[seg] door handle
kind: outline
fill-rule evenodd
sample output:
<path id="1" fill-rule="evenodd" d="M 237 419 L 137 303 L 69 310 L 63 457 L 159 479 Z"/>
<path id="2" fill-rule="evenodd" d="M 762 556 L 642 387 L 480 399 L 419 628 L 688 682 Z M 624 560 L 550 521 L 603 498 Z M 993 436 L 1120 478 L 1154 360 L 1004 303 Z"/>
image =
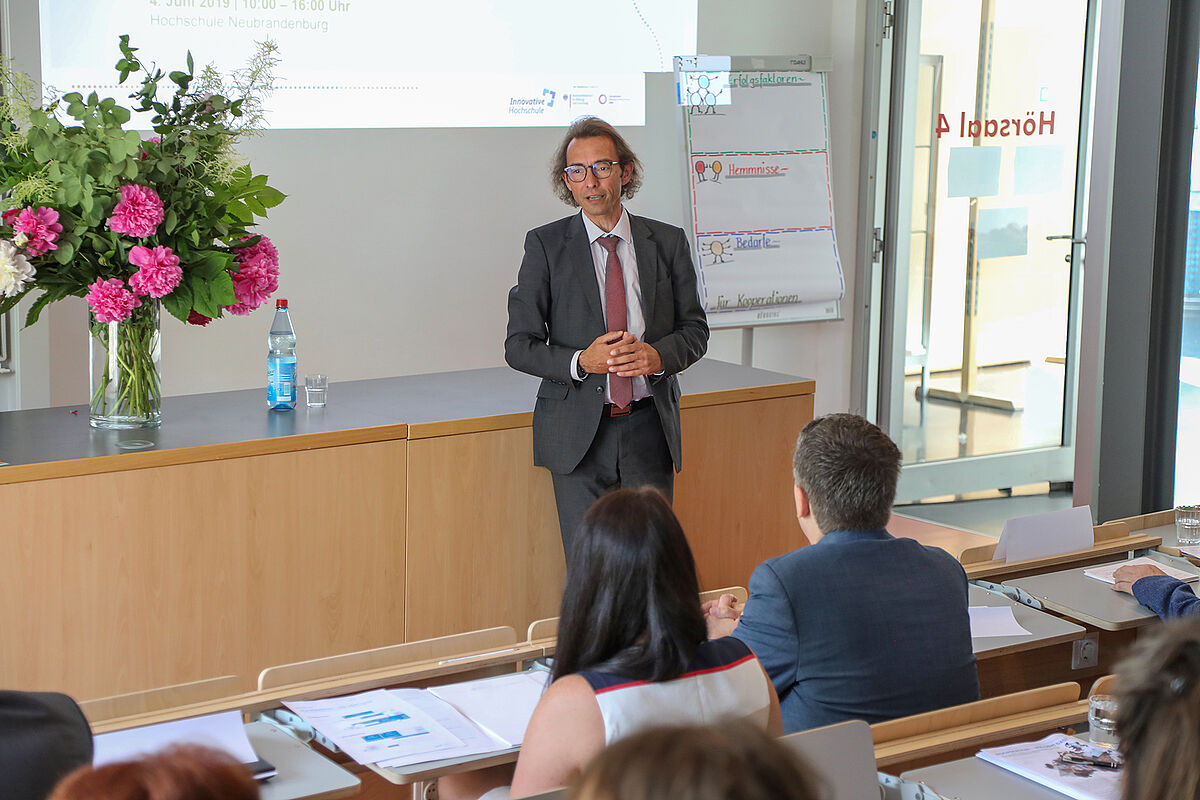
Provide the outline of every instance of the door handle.
<path id="1" fill-rule="evenodd" d="M 1064 234 L 1060 235 L 1050 235 L 1045 237 L 1047 241 L 1062 240 L 1068 240 L 1073 244 L 1079 244 L 1086 245 L 1086 238 L 1077 238 L 1070 234 Z"/>

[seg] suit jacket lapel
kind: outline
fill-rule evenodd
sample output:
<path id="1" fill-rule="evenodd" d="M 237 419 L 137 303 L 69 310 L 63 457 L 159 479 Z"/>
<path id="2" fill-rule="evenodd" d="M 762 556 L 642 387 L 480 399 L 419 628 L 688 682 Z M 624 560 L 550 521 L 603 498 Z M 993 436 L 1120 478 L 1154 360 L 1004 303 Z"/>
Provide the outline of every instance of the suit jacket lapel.
<path id="1" fill-rule="evenodd" d="M 581 290 L 595 319 L 599 321 L 599 327 L 601 332 L 607 329 L 596 274 L 596 268 L 581 215 L 575 214 L 568 223 L 565 246 L 573 272 L 580 284 Z"/>
<path id="2" fill-rule="evenodd" d="M 657 265 L 657 251 L 651 230 L 640 218 L 630 214 L 631 229 L 634 241 L 634 249 L 636 254 L 641 292 L 643 317 L 648 331 L 654 318 Z"/>

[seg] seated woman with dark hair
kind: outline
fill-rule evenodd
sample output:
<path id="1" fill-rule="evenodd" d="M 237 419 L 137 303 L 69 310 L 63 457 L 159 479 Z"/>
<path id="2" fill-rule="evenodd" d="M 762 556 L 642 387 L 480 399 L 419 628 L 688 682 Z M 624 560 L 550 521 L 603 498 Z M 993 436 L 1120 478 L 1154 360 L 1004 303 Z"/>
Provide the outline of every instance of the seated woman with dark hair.
<path id="1" fill-rule="evenodd" d="M 539 702 L 528 727 L 514 775 L 499 768 L 443 778 L 438 787 L 443 800 L 474 797 L 511 779 L 511 796 L 523 796 L 565 785 L 607 744 L 657 724 L 701 724 L 745 720 L 776 736 L 782 732 L 778 701 L 761 665 L 745 645 L 732 637 L 707 641 L 707 628 L 698 598 L 699 589 L 693 557 L 677 518 L 661 493 L 652 489 L 621 489 L 599 498 L 589 510 L 571 544 L 551 684 Z M 488 798 L 506 796 L 507 791 L 493 789 Z"/>
<path id="2" fill-rule="evenodd" d="M 1124 759 L 1123 800 L 1193 800 L 1200 797 L 1200 617 L 1167 621 L 1158 629 L 1138 639 L 1130 653 L 1116 668 L 1117 734 Z"/>
<path id="3" fill-rule="evenodd" d="M 226 755 L 210 748 L 195 746 L 179 746 L 138 759 L 111 763 L 98 768 L 83 767 L 70 774 L 56 787 L 48 800 L 258 800 L 260 796 L 258 785 L 245 767 Z"/>

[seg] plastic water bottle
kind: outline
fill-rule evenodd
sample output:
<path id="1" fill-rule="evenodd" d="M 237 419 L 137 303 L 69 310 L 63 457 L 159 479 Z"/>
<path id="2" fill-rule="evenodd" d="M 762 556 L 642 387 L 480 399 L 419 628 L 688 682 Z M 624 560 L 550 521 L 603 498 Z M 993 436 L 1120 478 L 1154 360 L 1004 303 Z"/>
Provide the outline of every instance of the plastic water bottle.
<path id="1" fill-rule="evenodd" d="M 268 376 L 267 399 L 268 407 L 273 410 L 293 410 L 296 405 L 296 338 L 288 311 L 288 300 L 279 298 L 276 302 L 276 313 L 269 333 L 267 366 Z"/>

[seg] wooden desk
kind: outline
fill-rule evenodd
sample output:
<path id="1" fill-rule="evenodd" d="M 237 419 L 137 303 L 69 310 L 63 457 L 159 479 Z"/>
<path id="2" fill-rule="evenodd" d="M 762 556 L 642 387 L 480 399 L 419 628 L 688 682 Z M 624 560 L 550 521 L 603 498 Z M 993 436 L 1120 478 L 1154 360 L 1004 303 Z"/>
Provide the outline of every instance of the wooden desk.
<path id="1" fill-rule="evenodd" d="M 266 666 L 500 625 L 524 630 L 531 621 L 557 614 L 564 568 L 549 473 L 532 465 L 530 424 L 538 380 L 501 368 L 333 384 L 327 408 L 269 412 L 260 390 L 164 398 L 162 429 L 104 432 L 89 428 L 85 406 L 0 413 L 0 486 L 0 507 L 6 509 L 0 546 L 0 683 L 13 688 L 61 690 L 83 700 L 230 674 L 252 677 Z M 790 485 L 790 455 L 798 430 L 812 418 L 814 381 L 705 359 L 681 376 L 685 468 L 676 481 L 675 503 L 696 556 L 702 588 L 744 584 L 756 564 L 799 544 Z M 151 442 L 149 450 L 126 450 L 131 439 Z"/>
<path id="2" fill-rule="evenodd" d="M 969 605 L 974 606 L 993 606 L 1010 607 L 1017 622 L 1032 633 L 1028 636 L 973 638 L 982 698 L 989 698 L 1046 685 L 1079 679 L 1079 674 L 1071 669 L 1073 642 L 1087 634 L 1085 627 L 1016 602 L 1001 594 L 971 584 L 969 588 Z"/>

